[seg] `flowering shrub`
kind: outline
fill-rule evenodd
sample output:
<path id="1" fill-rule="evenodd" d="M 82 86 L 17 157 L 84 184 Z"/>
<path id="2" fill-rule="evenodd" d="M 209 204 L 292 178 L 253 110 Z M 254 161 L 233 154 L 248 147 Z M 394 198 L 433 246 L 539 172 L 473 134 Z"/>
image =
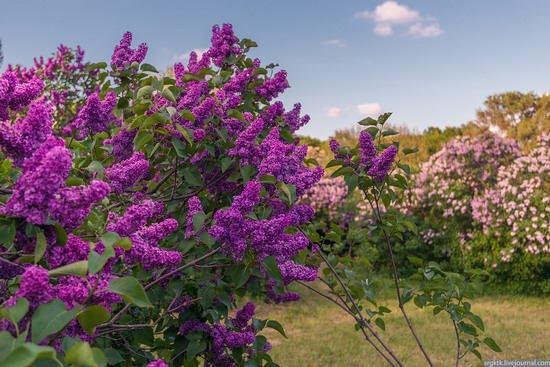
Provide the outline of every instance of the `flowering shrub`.
<path id="1" fill-rule="evenodd" d="M 459 242 L 466 262 L 489 269 L 498 282 L 531 282 L 529 287 L 524 286 L 522 290 L 541 291 L 536 284 L 546 283 L 550 276 L 546 269 L 550 265 L 548 255 L 550 250 L 547 245 L 550 235 L 545 219 L 550 210 L 548 192 L 550 185 L 547 174 L 550 170 L 549 134 L 542 134 L 538 139 L 538 146 L 524 155 L 515 141 L 487 133 L 477 137 L 460 137 L 453 140 L 421 167 L 420 173 L 415 177 L 413 186 L 406 192 L 401 209 L 406 213 L 429 219 L 437 229 L 445 225 L 450 230 L 439 230 L 445 235 L 455 236 Z"/>
<path id="2" fill-rule="evenodd" d="M 261 330 L 267 327 L 285 333 L 279 322 L 255 318 L 255 304 L 238 302 L 245 298 L 277 303 L 299 300 L 300 295 L 287 289 L 292 284 L 307 285 L 318 278 L 319 265 L 324 264 L 322 281 L 331 289 L 328 297 L 353 318 L 369 343 L 393 366 L 404 365 L 372 326 L 384 327 L 383 315 L 391 310 L 375 304 L 372 282 L 356 279 L 351 258 L 336 256 L 332 248 L 344 231 L 337 226 L 321 234 L 313 221 L 314 209 L 303 198 L 323 176 L 325 170 L 306 159 L 307 149 L 293 134 L 310 119 L 301 115 L 299 103 L 288 110 L 276 99 L 288 86 L 286 74 L 247 56 L 255 42 L 235 37 L 231 24 L 213 28 L 212 45 L 200 58 L 192 52 L 187 66 L 178 63 L 173 67 L 175 78 L 160 75 L 152 65 L 143 63 L 148 49 L 144 44 L 132 49 L 132 35 L 127 32 L 114 50 L 110 65 L 83 63 L 83 51 L 61 47 L 54 58 L 37 61 L 34 68 L 10 67 L 0 79 L 0 227 L 0 364 L 8 366 L 52 365 L 81 366 L 277 366 L 268 354 L 271 347 Z M 327 167 L 339 167 L 332 176 L 342 176 L 350 194 L 358 188 L 375 216 L 369 230 L 387 241 L 400 307 L 428 363 L 432 365 L 402 306 L 413 297 L 416 305 L 447 311 L 453 318 L 457 338 L 479 357 L 479 318 L 461 305 L 462 297 L 473 298 L 478 278 L 447 274 L 431 262 L 422 271 L 424 281 L 438 286 L 400 289 L 390 238 L 415 229 L 412 223 L 397 219 L 385 210 L 397 200 L 394 188 L 406 189 L 408 166 L 396 162 L 398 143 L 387 144 L 381 139 L 397 133 L 382 127 L 389 114 L 360 123 L 373 125 L 361 133 L 358 147 L 341 147 L 334 141 L 331 146 L 337 156 Z M 377 308 L 364 309 L 357 304 L 365 299 Z M 482 341 L 496 351 L 499 347 L 488 337 Z"/>
<path id="3" fill-rule="evenodd" d="M 296 200 L 323 176 L 323 168 L 303 165 L 308 148 L 291 135 L 310 119 L 300 116 L 299 104 L 287 112 L 281 102 L 269 103 L 288 87 L 285 71 L 276 72 L 246 55 L 255 42 L 234 37 L 231 25 L 213 28 L 212 46 L 200 59 L 193 53 L 188 65 L 175 64 L 176 80 L 158 74 L 152 65 L 142 64 L 148 50 L 144 43 L 133 50 L 131 33 L 126 33 L 114 50 L 110 70 L 106 63 L 84 64 L 82 51 L 61 46 L 54 58 L 35 60 L 35 68 L 9 67 L 0 80 L 0 149 L 4 159 L 0 173 L 1 194 L 0 219 L 2 260 L 0 264 L 1 344 L 14 346 L 0 353 L 1 364 L 26 351 L 30 362 L 48 357 L 73 365 L 195 365 L 200 358 L 208 365 L 273 364 L 267 352 L 271 346 L 260 333 L 265 326 L 284 331 L 276 321 L 254 319 L 254 304 L 250 303 L 232 316 L 238 296 L 264 297 L 268 302 L 296 301 L 300 296 L 285 289 L 292 281 L 312 281 L 318 276 L 315 266 L 299 255 L 308 251 L 309 240 L 298 228 L 313 217 L 313 208 Z"/>

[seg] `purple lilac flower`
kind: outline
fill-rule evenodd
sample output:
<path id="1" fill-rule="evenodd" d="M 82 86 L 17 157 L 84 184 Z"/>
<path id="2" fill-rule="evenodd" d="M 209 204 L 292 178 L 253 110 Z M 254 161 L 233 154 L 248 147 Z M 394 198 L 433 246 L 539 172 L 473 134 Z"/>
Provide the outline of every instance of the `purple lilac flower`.
<path id="1" fill-rule="evenodd" d="M 256 93 L 268 101 L 270 101 L 275 98 L 287 88 L 290 87 L 286 78 L 287 74 L 285 70 L 280 70 L 282 71 L 277 72 L 273 78 L 265 80 L 263 84 L 257 87 L 256 88 Z"/>
<path id="2" fill-rule="evenodd" d="M 9 215 L 23 217 L 30 223 L 37 224 L 44 224 L 48 218 L 48 211 L 51 201 L 55 199 L 55 195 L 65 186 L 65 181 L 72 166 L 71 153 L 66 147 L 63 140 L 50 137 L 25 163 L 22 175 L 16 182 L 14 192 L 7 202 L 5 207 L 0 208 L 3 213 Z"/>
<path id="3" fill-rule="evenodd" d="M 387 173 L 391 168 L 393 162 L 397 154 L 397 150 L 396 146 L 392 145 L 383 151 L 380 155 L 373 159 L 372 166 L 368 171 L 369 175 L 374 178 L 375 181 L 379 182 L 383 182 Z"/>
<path id="4" fill-rule="evenodd" d="M 34 308 L 39 305 L 46 303 L 53 298 L 52 287 L 49 283 L 48 271 L 40 266 L 33 265 L 35 266 L 29 266 L 24 272 L 21 277 L 20 288 L 15 294 L 15 298 L 25 297 L 29 302 L 30 307 Z"/>
<path id="5" fill-rule="evenodd" d="M 37 98 L 42 92 L 44 88 L 44 84 L 41 79 L 33 76 L 29 81 L 20 83 L 15 73 L 7 71 L 0 78 L 0 121 L 9 119 L 8 108 L 14 111 L 17 111 L 26 106 L 33 100 Z"/>
<path id="6" fill-rule="evenodd" d="M 118 195 L 122 194 L 124 190 L 133 188 L 138 182 L 148 177 L 149 175 L 149 163 L 145 156 L 145 154 L 141 152 L 135 152 L 130 159 L 125 160 L 119 163 L 113 165 L 105 170 L 105 177 L 109 183 L 113 192 Z"/>
<path id="7" fill-rule="evenodd" d="M 231 24 L 224 24 L 221 28 L 217 25 L 214 26 L 212 30 L 213 35 L 211 39 L 212 45 L 205 55 L 212 59 L 212 61 L 216 66 L 221 67 L 223 66 L 223 60 L 232 55 L 238 55 L 242 52 L 240 48 L 237 44 L 240 40 L 234 36 L 233 29 Z"/>
<path id="8" fill-rule="evenodd" d="M 78 114 L 74 123 L 76 128 L 81 130 L 80 135 L 84 137 L 93 134 L 105 131 L 108 129 L 110 122 L 114 119 L 114 115 L 112 113 L 114 107 L 116 103 L 116 94 L 111 90 L 105 97 L 103 101 L 100 100 L 99 93 L 94 93 L 88 97 L 86 104 Z"/>
<path id="9" fill-rule="evenodd" d="M 11 158 L 12 158 L 17 166 L 21 166 L 25 159 L 31 156 L 34 152 L 46 139 L 51 134 L 52 124 L 51 108 L 42 101 L 31 103 L 26 117 L 22 119 L 18 119 L 15 124 L 8 122 L 0 122 L 0 148 Z"/>
<path id="10" fill-rule="evenodd" d="M 84 185 L 64 188 L 58 191 L 56 197 L 52 199 L 48 207 L 51 218 L 63 226 L 68 231 L 78 228 L 83 222 L 90 212 L 91 206 L 98 203 L 108 196 L 111 190 L 108 184 L 102 181 L 95 180 L 90 182 L 88 187 Z M 71 212 L 71 216 L 66 214 Z"/>
<path id="11" fill-rule="evenodd" d="M 233 326 L 237 328 L 242 329 L 246 328 L 246 327 L 254 315 L 255 311 L 255 306 L 253 302 L 249 302 L 245 304 L 241 310 L 237 311 L 236 316 L 232 321 Z"/>
<path id="12" fill-rule="evenodd" d="M 368 131 L 364 130 L 360 132 L 359 144 L 362 155 L 360 159 L 361 166 L 365 167 L 367 170 L 372 166 L 373 161 L 376 157 L 377 153 L 371 134 Z"/>
<path id="13" fill-rule="evenodd" d="M 125 213 L 120 218 L 114 214 L 110 213 L 109 220 L 110 223 L 107 226 L 107 231 L 113 231 L 123 237 L 127 236 L 137 231 L 146 225 L 148 219 L 156 218 L 164 212 L 164 208 L 163 204 L 149 200 L 146 200 L 141 203 L 134 205 L 128 207 Z"/>
<path id="14" fill-rule="evenodd" d="M 104 144 L 109 144 L 113 146 L 112 155 L 116 157 L 117 159 L 122 161 L 131 157 L 133 150 L 133 141 L 138 130 L 136 129 L 129 132 L 126 128 L 122 128 L 118 133 L 111 138 L 104 141 Z"/>
<path id="15" fill-rule="evenodd" d="M 127 66 L 134 62 L 141 63 L 145 58 L 148 50 L 148 46 L 144 43 L 140 44 L 136 50 L 131 49 L 132 37 L 132 32 L 126 32 L 120 42 L 115 48 L 111 60 L 111 65 L 115 71 L 116 70 L 121 71 Z"/>
<path id="16" fill-rule="evenodd" d="M 148 364 L 147 363 L 147 367 L 170 367 L 161 359 L 159 359 L 155 361 Z"/>

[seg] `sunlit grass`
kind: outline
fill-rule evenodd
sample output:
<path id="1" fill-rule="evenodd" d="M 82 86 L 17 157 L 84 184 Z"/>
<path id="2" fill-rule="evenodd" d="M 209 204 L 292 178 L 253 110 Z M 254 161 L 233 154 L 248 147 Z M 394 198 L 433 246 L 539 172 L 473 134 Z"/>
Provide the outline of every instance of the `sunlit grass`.
<path id="1" fill-rule="evenodd" d="M 272 356 L 282 367 L 355 366 L 375 367 L 387 365 L 382 357 L 378 356 L 372 347 L 366 343 L 362 334 L 354 330 L 353 319 L 336 306 L 305 289 L 302 301 L 293 304 L 281 305 L 262 305 L 258 307 L 259 317 L 275 319 L 282 322 L 289 339 L 284 338 L 275 331 L 269 330 L 264 333 L 273 346 Z M 500 295 L 483 297 L 473 301 L 473 310 L 484 319 L 487 334 L 495 339 L 503 349 L 503 353 L 496 353 L 483 346 L 481 352 L 485 359 L 550 359 L 550 299 L 542 298 Z M 456 354 L 456 340 L 451 320 L 443 313 L 433 317 L 431 310 L 421 310 L 410 304 L 407 308 L 411 320 L 436 366 L 454 366 L 454 358 Z M 395 301 L 388 296 L 386 302 L 380 302 L 392 309 L 392 313 L 385 316 L 386 324 L 386 331 L 379 331 L 383 337 L 407 366 L 417 367 L 427 365 L 405 323 Z M 483 366 L 473 354 L 461 359 L 460 366 Z"/>

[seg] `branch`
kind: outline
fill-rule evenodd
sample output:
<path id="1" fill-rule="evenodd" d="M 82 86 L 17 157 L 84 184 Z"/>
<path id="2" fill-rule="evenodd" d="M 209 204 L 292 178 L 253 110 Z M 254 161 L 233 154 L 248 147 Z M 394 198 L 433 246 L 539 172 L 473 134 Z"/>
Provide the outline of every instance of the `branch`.
<path id="1" fill-rule="evenodd" d="M 402 300 L 400 292 L 400 288 L 396 263 L 391 244 L 389 237 L 385 229 L 381 228 L 386 242 L 392 265 L 393 276 L 396 289 L 399 306 L 408 326 L 412 333 L 418 345 L 422 352 L 430 367 L 433 367 L 433 364 L 423 345 L 418 337 L 414 328 L 411 323 L 405 310 Z M 383 225 L 379 206 L 377 200 L 373 201 L 376 205 L 376 210 L 371 200 L 367 199 L 372 208 L 376 215 L 377 220 L 380 225 Z"/>

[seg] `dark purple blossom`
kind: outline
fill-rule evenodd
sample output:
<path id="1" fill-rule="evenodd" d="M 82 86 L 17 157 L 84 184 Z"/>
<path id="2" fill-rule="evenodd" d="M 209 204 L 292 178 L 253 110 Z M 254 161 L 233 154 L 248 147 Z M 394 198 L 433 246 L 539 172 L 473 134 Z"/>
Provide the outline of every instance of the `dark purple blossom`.
<path id="1" fill-rule="evenodd" d="M 136 50 L 131 49 L 132 37 L 132 32 L 126 32 L 120 42 L 115 48 L 111 60 L 111 65 L 115 71 L 116 70 L 121 71 L 127 66 L 134 62 L 141 63 L 145 58 L 148 50 L 148 46 L 144 43 L 140 44 Z"/>
<path id="2" fill-rule="evenodd" d="M 375 181 L 379 182 L 383 182 L 386 176 L 387 172 L 391 169 L 392 163 L 393 163 L 398 152 L 396 146 L 392 145 L 383 151 L 380 155 L 373 159 L 372 165 L 368 172 L 369 176 L 373 177 Z"/>
<path id="3" fill-rule="evenodd" d="M 105 177 L 109 183 L 113 192 L 118 195 L 122 194 L 124 190 L 133 188 L 137 183 L 149 176 L 149 163 L 143 152 L 135 152 L 130 159 L 125 160 L 119 163 L 113 165 L 105 170 Z"/>
<path id="4" fill-rule="evenodd" d="M 112 113 L 114 107 L 116 103 L 116 94 L 111 90 L 105 97 L 103 101 L 100 100 L 99 93 L 94 93 L 88 97 L 86 104 L 78 114 L 74 123 L 75 128 L 80 129 L 80 135 L 83 137 L 97 133 L 102 132 L 107 130 L 110 122 L 114 120 L 114 116 Z"/>

